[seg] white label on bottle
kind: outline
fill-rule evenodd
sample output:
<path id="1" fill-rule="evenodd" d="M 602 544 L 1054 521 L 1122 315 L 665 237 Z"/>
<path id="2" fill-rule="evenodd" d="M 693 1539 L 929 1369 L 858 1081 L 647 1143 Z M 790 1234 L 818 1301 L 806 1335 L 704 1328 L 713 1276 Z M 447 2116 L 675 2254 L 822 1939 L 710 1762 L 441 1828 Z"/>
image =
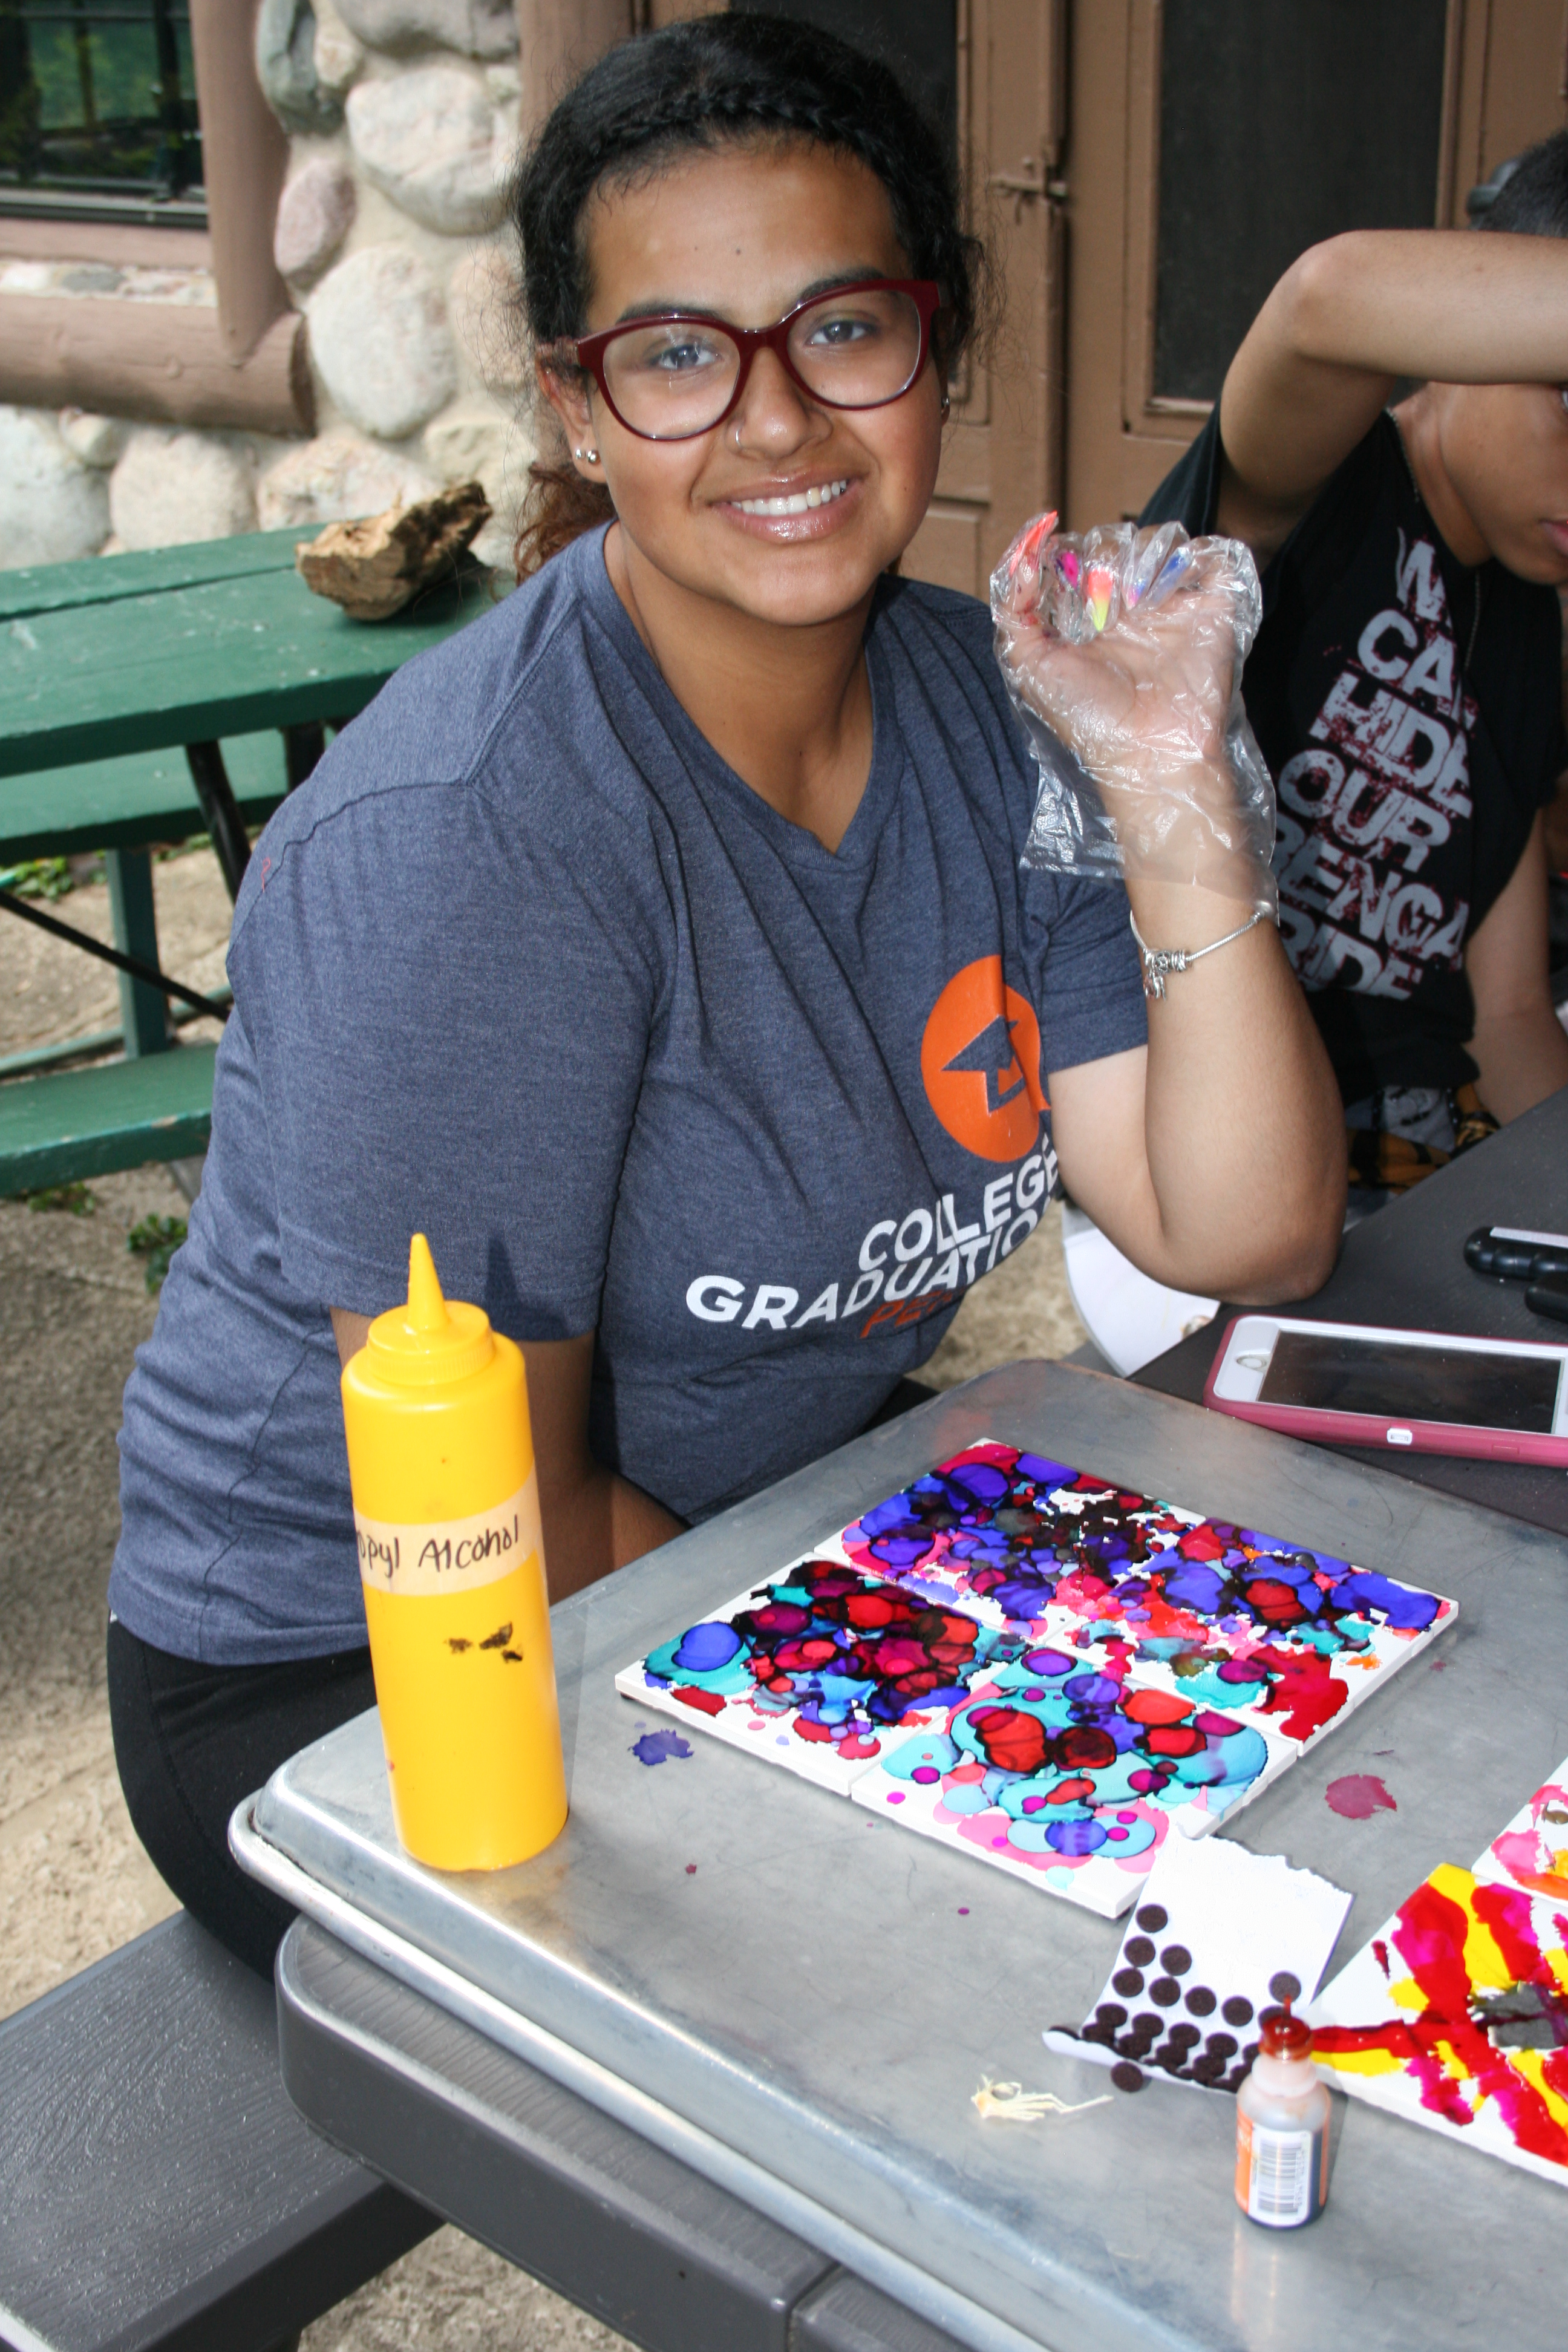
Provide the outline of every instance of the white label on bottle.
<path id="1" fill-rule="evenodd" d="M 542 1549 L 536 1468 L 522 1486 L 503 1501 L 470 1517 L 430 1522 L 388 1522 L 354 1510 L 362 1580 L 367 1588 L 402 1595 L 426 1596 L 477 1589 L 500 1580 Z"/>
<path id="2" fill-rule="evenodd" d="M 1319 2135 L 1309 2129 L 1279 2129 L 1251 2122 L 1247 2209 L 1249 2217 L 1271 2226 L 1292 2226 L 1310 2221 L 1316 2211 L 1314 2160 Z"/>
<path id="3" fill-rule="evenodd" d="M 1519 1242 L 1540 1246 L 1554 1247 L 1568 1250 L 1568 1235 L 1524 1229 L 1495 1228 L 1490 1229 L 1494 1239 Z"/>

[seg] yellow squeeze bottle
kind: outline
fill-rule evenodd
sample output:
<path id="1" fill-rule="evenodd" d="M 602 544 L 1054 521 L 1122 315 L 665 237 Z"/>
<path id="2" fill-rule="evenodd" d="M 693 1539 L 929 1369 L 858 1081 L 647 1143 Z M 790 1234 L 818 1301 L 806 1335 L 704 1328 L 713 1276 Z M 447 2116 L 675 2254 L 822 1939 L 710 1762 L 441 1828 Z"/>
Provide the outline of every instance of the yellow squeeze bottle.
<path id="1" fill-rule="evenodd" d="M 475 1305 L 445 1301 L 425 1234 L 411 1239 L 408 1303 L 374 1319 L 364 1347 L 342 1370 L 342 1391 L 363 1596 L 395 1820 L 401 1842 L 414 1858 L 444 1870 L 496 1869 L 521 1862 L 549 1845 L 565 1823 L 567 1805 L 533 1452 L 522 1353 Z"/>

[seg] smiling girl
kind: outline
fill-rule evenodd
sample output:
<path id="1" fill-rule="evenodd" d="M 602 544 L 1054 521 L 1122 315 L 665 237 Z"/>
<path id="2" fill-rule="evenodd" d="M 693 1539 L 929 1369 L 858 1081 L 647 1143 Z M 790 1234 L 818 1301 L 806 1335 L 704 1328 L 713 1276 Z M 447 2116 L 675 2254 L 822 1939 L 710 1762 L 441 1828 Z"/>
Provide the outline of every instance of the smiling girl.
<path id="1" fill-rule="evenodd" d="M 241 1956 L 267 1967 L 286 1914 L 226 1863 L 227 1811 L 291 1751 L 372 1702 L 337 1381 L 373 1315 L 402 1297 L 410 1232 L 426 1230 L 448 1293 L 478 1300 L 525 1348 L 552 1591 L 565 1594 L 856 1435 L 938 1343 L 964 1292 L 1029 1234 L 1058 1174 L 1140 1265 L 1183 1286 L 1258 1299 L 1311 1289 L 1331 1263 L 1342 1200 L 1333 1087 L 1274 930 L 1225 896 L 1161 882 L 1132 890 L 1144 938 L 1193 950 L 1241 931 L 1148 1011 L 1121 887 L 1058 880 L 1020 866 L 1037 780 L 995 664 L 984 605 L 895 577 L 935 485 L 950 376 L 973 332 L 984 259 L 963 232 L 945 155 L 887 72 L 818 32 L 747 14 L 679 26 L 614 51 L 562 100 L 525 163 L 515 203 L 539 380 L 572 455 L 542 477 L 523 550 L 534 576 L 496 612 L 400 674 L 272 821 L 241 892 L 205 1186 L 127 1393 L 110 1662 L 117 1748 L 133 1820 L 170 1885 Z"/>

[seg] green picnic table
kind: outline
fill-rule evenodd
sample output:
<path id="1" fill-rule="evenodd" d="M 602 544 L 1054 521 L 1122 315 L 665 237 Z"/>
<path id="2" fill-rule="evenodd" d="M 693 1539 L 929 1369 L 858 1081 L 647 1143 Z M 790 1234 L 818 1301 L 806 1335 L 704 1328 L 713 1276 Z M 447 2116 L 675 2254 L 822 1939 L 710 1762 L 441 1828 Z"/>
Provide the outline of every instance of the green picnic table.
<path id="1" fill-rule="evenodd" d="M 471 568 L 383 624 L 360 625 L 307 590 L 293 566 L 298 530 L 0 573 L 0 863 L 103 849 L 118 949 L 151 968 L 159 963 L 149 847 L 210 832 L 232 893 L 248 854 L 245 829 L 262 821 L 320 756 L 325 726 L 342 724 L 364 707 L 400 665 L 490 606 L 497 593 L 489 573 Z M 209 1131 L 214 1048 L 174 1046 L 162 989 L 121 972 L 121 1030 L 75 1042 L 81 1051 L 123 1044 L 123 1061 L 37 1076 L 8 1075 L 0 1085 L 0 1193 L 11 1193 L 202 1150 Z M 9 1070 L 43 1058 L 14 1055 Z"/>

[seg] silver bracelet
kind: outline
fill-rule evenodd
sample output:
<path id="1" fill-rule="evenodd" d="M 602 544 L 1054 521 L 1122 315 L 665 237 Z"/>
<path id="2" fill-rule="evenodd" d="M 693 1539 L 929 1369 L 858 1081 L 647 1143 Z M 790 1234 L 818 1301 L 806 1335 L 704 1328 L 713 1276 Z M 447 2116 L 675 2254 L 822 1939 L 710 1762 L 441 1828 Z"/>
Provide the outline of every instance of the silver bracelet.
<path id="1" fill-rule="evenodd" d="M 1135 918 L 1130 911 L 1130 925 L 1142 959 L 1143 989 L 1147 1000 L 1158 1000 L 1165 997 L 1167 978 L 1187 970 L 1194 962 L 1244 936 L 1267 918 L 1265 909 L 1258 909 L 1248 920 L 1226 935 L 1195 950 L 1157 950 L 1150 948 L 1140 933 Z"/>

